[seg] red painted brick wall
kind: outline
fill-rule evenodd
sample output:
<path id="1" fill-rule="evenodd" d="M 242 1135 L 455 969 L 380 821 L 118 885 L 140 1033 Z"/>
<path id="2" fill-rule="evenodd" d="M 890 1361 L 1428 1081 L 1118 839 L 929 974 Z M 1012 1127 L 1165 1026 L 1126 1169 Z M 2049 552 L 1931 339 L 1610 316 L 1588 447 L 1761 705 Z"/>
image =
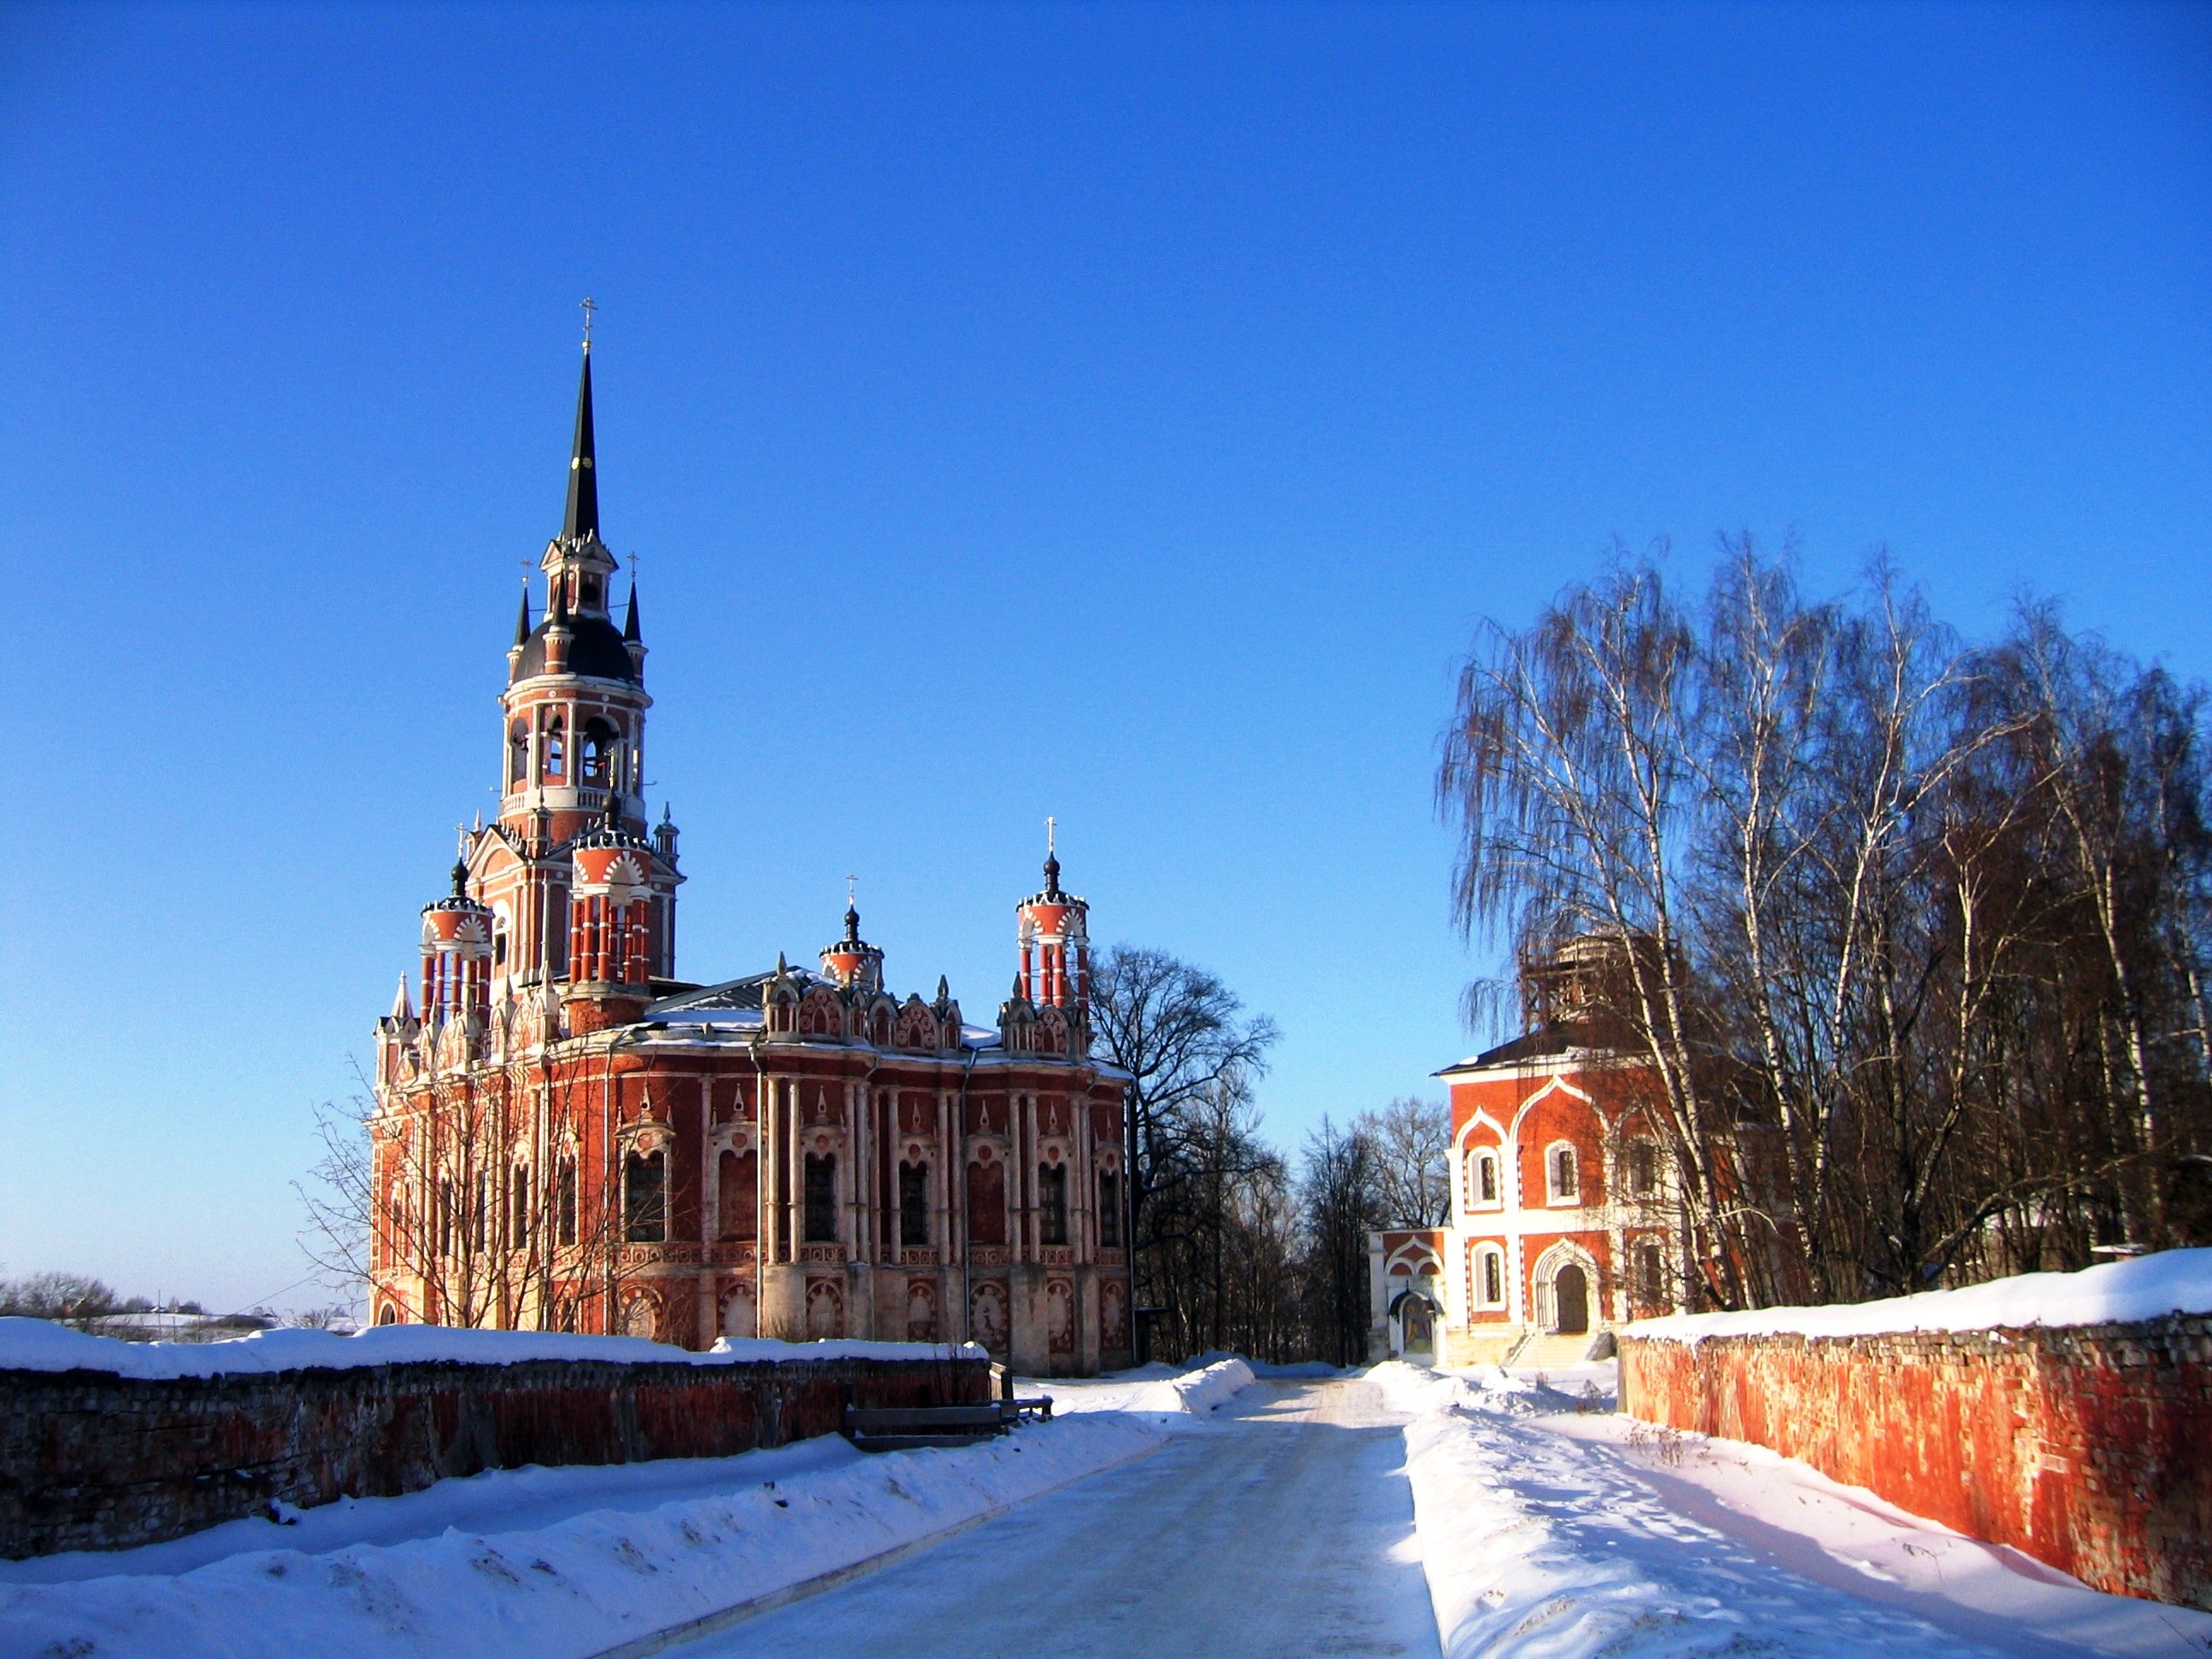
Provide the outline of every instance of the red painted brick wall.
<path id="1" fill-rule="evenodd" d="M 806 1360 L 721 1366 L 535 1360 L 503 1365 L 437 1363 L 151 1381 L 104 1373 L 0 1370 L 0 1557 L 18 1558 L 73 1549 L 118 1548 L 171 1538 L 263 1510 L 274 1498 L 306 1509 L 344 1496 L 394 1496 L 491 1468 L 621 1463 L 663 1458 L 725 1455 L 838 1431 L 846 1390 L 861 1407 L 981 1403 L 992 1397 L 989 1361 L 979 1358 Z"/>
<path id="2" fill-rule="evenodd" d="M 2212 1318 L 2175 1316 L 2138 1325 L 1848 1337 L 1735 1336 L 1690 1343 L 1623 1333 L 1620 1342 L 1621 1409 L 1650 1422 L 1763 1444 L 1959 1531 L 2015 1547 L 2102 1589 L 2212 1609 Z"/>

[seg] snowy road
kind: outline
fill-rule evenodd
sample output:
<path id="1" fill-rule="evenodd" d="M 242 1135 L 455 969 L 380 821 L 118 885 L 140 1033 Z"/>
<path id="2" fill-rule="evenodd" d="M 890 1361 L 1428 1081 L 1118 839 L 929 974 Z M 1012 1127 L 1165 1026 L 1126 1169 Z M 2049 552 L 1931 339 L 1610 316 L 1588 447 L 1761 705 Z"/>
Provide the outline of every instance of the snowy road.
<path id="1" fill-rule="evenodd" d="M 1050 1654 L 1075 1659 L 1179 1651 L 1215 1656 L 1437 1655 L 1436 1628 L 1414 1534 L 1400 1416 L 1363 1380 L 1257 1383 L 1198 1431 L 1181 1435 L 1162 1450 L 969 1531 L 884 1571 L 672 1650 L 689 1658 L 896 1650 L 904 1659 Z"/>

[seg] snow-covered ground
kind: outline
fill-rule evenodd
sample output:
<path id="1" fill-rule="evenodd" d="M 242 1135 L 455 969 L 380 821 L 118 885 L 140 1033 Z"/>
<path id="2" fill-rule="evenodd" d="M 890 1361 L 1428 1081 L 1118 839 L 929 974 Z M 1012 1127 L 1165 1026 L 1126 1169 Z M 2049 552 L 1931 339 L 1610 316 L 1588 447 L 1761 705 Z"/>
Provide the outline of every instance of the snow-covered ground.
<path id="1" fill-rule="evenodd" d="M 1490 1659 L 1668 1659 L 1686 1654 L 1820 1654 L 1829 1659 L 1898 1654 L 2161 1655 L 2212 1652 L 2212 1615 L 2097 1592 L 2014 1551 L 1970 1540 L 1762 1449 L 1666 1432 L 1615 1415 L 1596 1367 L 1547 1382 L 1492 1370 L 1460 1378 L 1391 1363 L 1370 1373 L 1393 1405 L 1416 1415 L 1405 1431 L 1422 1553 L 1447 1659 L 1480 1654 Z"/>
<path id="2" fill-rule="evenodd" d="M 726 1459 L 488 1474 L 399 1498 L 339 1503 L 277 1523 L 252 1520 L 135 1551 L 0 1564 L 0 1659 L 131 1659 L 131 1656 L 473 1655 L 583 1659 L 750 1604 L 763 1612 L 681 1643 L 697 1659 L 790 1651 L 866 1652 L 892 1638 L 911 1656 L 994 1652 L 1437 1655 L 1515 1659 L 1664 1659 L 1709 1654 L 1900 1659 L 1914 1655 L 2172 1656 L 2212 1652 L 2212 1615 L 2100 1594 L 2013 1552 L 1966 1539 L 1759 1448 L 1668 1433 L 1613 1414 L 1610 1364 L 1535 1375 L 1443 1375 L 1393 1363 L 1361 1376 L 1302 1366 L 1276 1376 L 1231 1355 L 1181 1370 L 1160 1365 L 1096 1381 L 1024 1382 L 1055 1397 L 1054 1421 L 974 1449 L 862 1457 L 837 1438 Z M 814 1589 L 805 1606 L 773 1611 L 777 1597 Z"/>
<path id="3" fill-rule="evenodd" d="M 1097 1413 L 1036 1427 L 973 1449 L 861 1456 L 837 1440 L 732 1458 L 603 1469 L 519 1470 L 447 1482 L 406 1498 L 329 1506 L 301 1515 L 297 1547 L 270 1547 L 285 1530 L 254 1522 L 110 1557 L 15 1564 L 0 1586 L 0 1653 L 10 1659 L 185 1659 L 185 1656 L 530 1656 L 530 1659 L 580 1659 L 936 1536 L 1158 1447 L 1167 1437 L 1151 1419 Z M 64 1582 L 32 1583 L 42 1567 Z"/>

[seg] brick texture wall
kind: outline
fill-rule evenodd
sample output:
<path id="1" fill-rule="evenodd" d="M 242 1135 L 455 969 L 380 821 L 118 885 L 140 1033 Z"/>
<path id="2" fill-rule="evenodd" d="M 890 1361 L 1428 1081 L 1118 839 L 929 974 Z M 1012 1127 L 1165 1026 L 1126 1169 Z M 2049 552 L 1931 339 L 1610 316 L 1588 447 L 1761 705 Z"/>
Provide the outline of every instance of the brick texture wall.
<path id="1" fill-rule="evenodd" d="M 1620 1345 L 1621 1409 L 1650 1422 L 1760 1443 L 1972 1536 L 2015 1547 L 2102 1589 L 2212 1609 L 2212 1318 L 2177 1316 L 2136 1325 L 1850 1337 L 1738 1336 L 1687 1342 L 1623 1334 Z"/>
<path id="2" fill-rule="evenodd" d="M 975 1359 L 792 1361 L 722 1366 L 536 1360 L 504 1365 L 434 1363 L 156 1381 L 122 1378 L 104 1372 L 0 1370 L 0 1557 L 20 1558 L 64 1550 L 115 1548 L 173 1538 L 285 1501 L 303 1509 L 347 1496 L 393 1496 L 488 1468 L 724 1455 L 837 1431 L 847 1389 L 861 1407 L 982 1402 L 992 1396 L 989 1361 Z"/>

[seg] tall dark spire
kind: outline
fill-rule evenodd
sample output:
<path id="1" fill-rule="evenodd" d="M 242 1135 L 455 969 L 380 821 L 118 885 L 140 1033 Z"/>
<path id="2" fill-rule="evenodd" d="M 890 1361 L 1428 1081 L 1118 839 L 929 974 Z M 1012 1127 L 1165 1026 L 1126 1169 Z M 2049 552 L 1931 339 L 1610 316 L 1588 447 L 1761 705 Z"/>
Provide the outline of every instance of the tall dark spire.
<path id="1" fill-rule="evenodd" d="M 526 586 L 523 588 L 514 644 L 518 647 L 526 645 L 531 629 L 528 589 Z"/>
<path id="2" fill-rule="evenodd" d="M 599 501 L 596 485 L 592 382 L 588 340 L 584 348 L 571 468 L 562 537 L 571 541 L 596 537 L 599 534 Z"/>
<path id="3" fill-rule="evenodd" d="M 641 637 L 636 579 L 633 569 L 629 592 L 626 622 L 623 629 L 623 638 L 626 642 L 641 642 Z"/>

